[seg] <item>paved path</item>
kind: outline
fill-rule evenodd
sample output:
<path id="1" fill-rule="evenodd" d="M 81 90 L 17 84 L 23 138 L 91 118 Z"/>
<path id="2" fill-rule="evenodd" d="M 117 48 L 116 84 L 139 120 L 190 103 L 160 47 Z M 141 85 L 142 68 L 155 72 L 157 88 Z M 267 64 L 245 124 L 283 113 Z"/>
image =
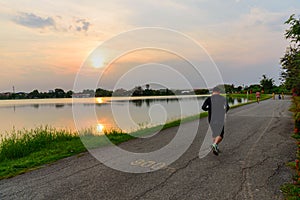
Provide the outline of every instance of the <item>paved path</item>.
<path id="1" fill-rule="evenodd" d="M 218 157 L 211 154 L 201 159 L 197 157 L 208 126 L 206 118 L 200 120 L 200 125 L 195 140 L 188 150 L 174 163 L 160 170 L 149 173 L 126 173 L 111 169 L 102 164 L 88 153 L 64 159 L 40 169 L 13 178 L 0 181 L 0 199 L 114 199 L 206 199 L 239 199 L 271 200 L 283 198 L 279 188 L 281 184 L 291 180 L 291 172 L 284 164 L 294 159 L 296 150 L 295 141 L 290 137 L 293 130 L 293 122 L 289 110 L 290 100 L 268 100 L 257 104 L 252 104 L 230 110 L 228 114 L 225 132 L 225 138 L 220 147 L 223 153 Z M 136 152 L 145 152 L 159 148 L 167 144 L 174 136 L 178 127 L 174 127 L 166 130 L 148 139 L 137 139 L 124 143 L 119 147 Z M 199 121 L 187 122 L 183 127 L 186 132 Z M 145 168 L 144 164 L 135 163 L 136 167 Z"/>

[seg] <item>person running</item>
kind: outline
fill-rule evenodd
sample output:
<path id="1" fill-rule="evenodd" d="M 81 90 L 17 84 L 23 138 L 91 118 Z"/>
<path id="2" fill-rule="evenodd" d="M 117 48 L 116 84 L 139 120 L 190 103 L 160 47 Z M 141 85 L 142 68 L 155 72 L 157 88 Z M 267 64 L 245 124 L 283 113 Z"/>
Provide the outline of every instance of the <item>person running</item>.
<path id="1" fill-rule="evenodd" d="M 260 91 L 256 92 L 256 98 L 258 104 L 260 100 L 260 92 L 258 92 Z"/>
<path id="2" fill-rule="evenodd" d="M 226 98 L 220 95 L 221 91 L 219 87 L 214 87 L 213 89 L 212 96 L 208 97 L 204 102 L 202 106 L 203 111 L 208 111 L 208 121 L 210 125 L 210 127 L 212 131 L 213 136 L 213 140 L 212 149 L 214 154 L 217 155 L 220 153 L 218 146 L 219 143 L 223 140 L 224 136 L 224 127 L 225 115 L 228 110 L 229 110 L 229 106 L 227 101 Z"/>

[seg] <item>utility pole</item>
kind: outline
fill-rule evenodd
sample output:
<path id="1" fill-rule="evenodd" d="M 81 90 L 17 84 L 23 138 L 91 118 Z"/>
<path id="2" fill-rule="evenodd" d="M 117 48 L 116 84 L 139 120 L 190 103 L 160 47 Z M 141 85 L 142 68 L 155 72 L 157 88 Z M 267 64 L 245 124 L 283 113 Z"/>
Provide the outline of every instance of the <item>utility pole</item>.
<path id="1" fill-rule="evenodd" d="M 13 89 L 12 98 L 15 99 L 15 87 L 13 85 Z"/>

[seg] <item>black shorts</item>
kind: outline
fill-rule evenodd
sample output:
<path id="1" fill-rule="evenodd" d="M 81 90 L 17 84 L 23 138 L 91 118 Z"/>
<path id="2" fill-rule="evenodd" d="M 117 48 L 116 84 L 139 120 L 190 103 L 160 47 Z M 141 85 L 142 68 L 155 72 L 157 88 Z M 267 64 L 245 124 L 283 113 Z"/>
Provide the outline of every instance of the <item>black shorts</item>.
<path id="1" fill-rule="evenodd" d="M 218 127 L 218 126 L 211 125 L 212 135 L 214 138 L 218 136 L 222 137 L 223 139 L 224 137 L 224 124 L 221 128 L 221 126 Z"/>

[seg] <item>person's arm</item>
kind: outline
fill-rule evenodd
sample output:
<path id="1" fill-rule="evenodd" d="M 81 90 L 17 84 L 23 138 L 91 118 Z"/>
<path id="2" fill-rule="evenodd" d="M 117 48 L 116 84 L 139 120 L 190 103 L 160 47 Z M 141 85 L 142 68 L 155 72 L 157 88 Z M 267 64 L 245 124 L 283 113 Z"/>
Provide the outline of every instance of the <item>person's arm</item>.
<path id="1" fill-rule="evenodd" d="M 209 109 L 210 102 L 209 104 L 210 100 L 210 98 L 208 97 L 204 102 L 202 106 L 202 108 L 204 111 L 208 111 Z"/>
<path id="2" fill-rule="evenodd" d="M 226 111 L 227 113 L 230 108 L 229 104 L 228 103 L 226 99 Z"/>

